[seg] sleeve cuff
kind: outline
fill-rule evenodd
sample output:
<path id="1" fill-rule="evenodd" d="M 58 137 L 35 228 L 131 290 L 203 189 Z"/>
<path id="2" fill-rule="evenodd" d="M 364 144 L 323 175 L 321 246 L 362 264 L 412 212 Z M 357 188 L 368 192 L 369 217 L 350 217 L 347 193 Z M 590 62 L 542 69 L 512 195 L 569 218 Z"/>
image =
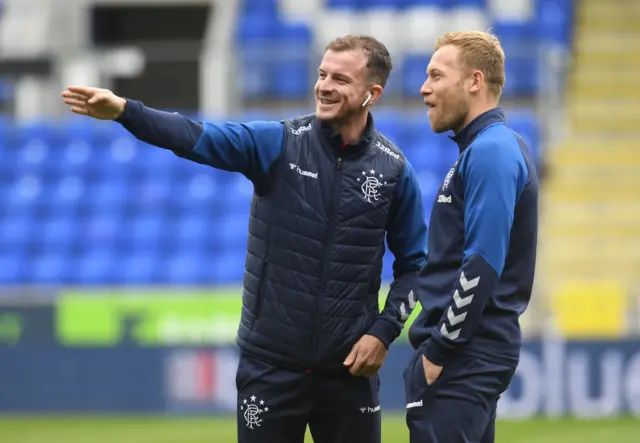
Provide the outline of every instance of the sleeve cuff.
<path id="1" fill-rule="evenodd" d="M 388 350 L 393 341 L 400 335 L 401 329 L 391 321 L 388 320 L 383 317 L 379 317 L 374 323 L 368 333 L 370 335 L 377 337 L 385 346 Z"/>
<path id="2" fill-rule="evenodd" d="M 423 354 L 428 360 L 434 364 L 439 366 L 443 366 L 447 360 L 448 354 L 448 349 L 438 344 L 437 341 L 431 338 L 424 344 Z"/>
<path id="3" fill-rule="evenodd" d="M 143 110 L 143 106 L 141 102 L 129 99 L 125 99 L 126 101 L 124 112 L 116 119 L 114 121 L 121 124 L 128 124 L 135 123 L 138 119 Z"/>

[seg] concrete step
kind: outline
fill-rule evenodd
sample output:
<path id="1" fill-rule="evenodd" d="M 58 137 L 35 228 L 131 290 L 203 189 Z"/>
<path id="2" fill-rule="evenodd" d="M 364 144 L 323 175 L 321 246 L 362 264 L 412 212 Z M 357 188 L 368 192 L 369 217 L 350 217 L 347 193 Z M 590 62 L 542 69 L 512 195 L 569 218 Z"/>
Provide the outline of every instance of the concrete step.
<path id="1" fill-rule="evenodd" d="M 624 117 L 629 116 L 637 118 L 640 114 L 640 103 L 633 100 L 621 100 L 617 101 L 609 100 L 586 100 L 582 101 L 576 101 L 569 104 L 569 110 L 574 113 L 578 113 L 588 115 L 599 115 L 611 117 Z"/>
<path id="2" fill-rule="evenodd" d="M 580 257 L 565 257 L 541 256 L 537 264 L 537 270 L 540 274 L 548 276 L 553 275 L 562 275 L 568 279 L 573 279 L 577 278 L 586 280 L 601 277 L 616 279 L 623 281 L 632 281 L 637 280 L 638 271 L 640 270 L 640 261 L 630 260 L 623 258 L 612 257 L 607 260 L 602 260 L 596 250 L 592 254 L 588 254 Z"/>
<path id="3" fill-rule="evenodd" d="M 605 144 L 604 144 L 601 151 L 589 150 L 581 151 L 576 149 L 566 150 L 559 150 L 548 154 L 547 156 L 552 165 L 556 164 L 575 167 L 600 166 L 608 168 L 614 168 L 618 166 L 630 168 L 633 167 L 640 168 L 640 145 L 638 151 L 612 149 L 609 153 Z M 584 174 L 595 175 L 595 173 L 591 174 L 587 170 Z M 602 172 L 610 173 L 611 171 L 608 169 Z"/>
<path id="4" fill-rule="evenodd" d="M 605 230 L 611 228 L 598 225 L 565 225 L 563 226 L 547 224 L 545 223 L 543 228 L 544 232 L 544 238 L 552 239 L 550 241 L 557 239 L 581 239 L 592 236 L 600 235 Z M 623 240 L 633 240 L 639 237 L 640 233 L 637 227 L 628 224 L 626 225 L 615 225 L 616 231 L 611 233 L 611 238 Z"/>
<path id="5" fill-rule="evenodd" d="M 640 132 L 638 136 L 622 136 L 618 134 L 608 134 L 601 136 L 569 136 L 563 139 L 559 140 L 551 147 L 546 151 L 549 153 L 557 152 L 566 149 L 573 149 L 583 151 L 600 151 L 604 149 L 611 150 L 636 151 L 640 146 Z"/>
<path id="6" fill-rule="evenodd" d="M 615 52 L 626 50 L 633 58 L 640 49 L 640 32 L 624 32 L 613 31 L 609 32 L 586 32 L 577 36 L 575 40 L 575 48 L 574 52 L 577 54 L 589 53 L 590 51 L 605 52 L 614 47 L 618 47 Z"/>
<path id="7" fill-rule="evenodd" d="M 640 132 L 640 125 L 638 125 L 638 117 L 640 114 L 640 102 L 632 100 L 622 100 L 618 101 L 610 100 L 576 100 L 568 104 L 568 122 L 573 132 L 577 134 L 581 133 L 590 134 L 601 132 L 634 134 Z"/>
<path id="8" fill-rule="evenodd" d="M 634 52 L 623 44 L 617 47 L 607 49 L 600 47 L 591 47 L 577 53 L 572 59 L 571 63 L 576 74 L 582 74 L 591 75 L 594 73 L 583 70 L 588 68 L 603 73 L 612 73 L 617 76 L 622 72 L 627 71 L 629 76 L 638 73 L 634 70 L 640 66 L 640 53 Z M 601 84 L 602 87 L 602 78 L 600 78 Z"/>
<path id="9" fill-rule="evenodd" d="M 597 255 L 597 260 L 608 260 L 613 259 L 640 262 L 640 248 L 637 241 L 632 243 L 637 247 L 625 247 L 623 242 L 619 246 L 612 242 L 608 241 L 604 241 L 597 243 L 585 243 L 576 238 L 561 239 L 559 238 L 554 241 L 546 243 L 540 247 L 540 252 L 542 256 L 552 260 L 561 260 L 581 257 L 587 255 Z"/>
<path id="10" fill-rule="evenodd" d="M 538 262 L 536 269 L 536 281 L 548 282 L 548 284 L 560 284 L 563 282 L 588 281 L 597 281 L 602 280 L 619 282 L 622 286 L 633 287 L 637 278 L 632 273 L 626 269 L 622 271 L 615 269 L 606 269 L 598 268 L 598 264 L 593 264 L 585 266 L 575 264 L 572 266 L 566 263 L 552 263 Z"/>
<path id="11" fill-rule="evenodd" d="M 590 175 L 576 176 L 572 174 L 565 174 L 562 170 L 551 178 L 551 182 L 544 187 L 545 192 L 552 192 L 556 189 L 563 189 L 567 188 L 576 189 L 589 189 L 606 187 L 612 191 L 615 191 L 622 188 L 627 189 L 636 189 L 640 200 L 640 167 L 636 176 L 628 176 L 616 174 L 614 170 L 601 176 L 592 176 Z"/>
<path id="12" fill-rule="evenodd" d="M 616 214 L 603 213 L 586 217 L 579 217 L 567 214 L 558 204 L 552 212 L 558 212 L 558 215 L 547 213 L 542 216 L 540 222 L 540 227 L 542 228 L 541 237 L 550 236 L 552 231 L 563 231 L 562 235 L 566 234 L 571 237 L 578 237 L 578 233 L 568 232 L 572 229 L 581 230 L 590 234 L 581 236 L 582 238 L 587 237 L 600 237 L 605 233 L 612 238 L 622 238 L 627 239 L 634 236 L 640 239 L 640 219 L 637 215 L 620 213 Z M 553 236 L 556 237 L 555 232 Z"/>
<path id="13" fill-rule="evenodd" d="M 593 100 L 598 101 L 612 100 L 621 101 L 636 101 L 640 100 L 640 83 L 638 83 L 638 73 L 640 70 L 640 55 L 637 59 L 637 64 L 634 68 L 622 67 L 615 62 L 611 62 L 613 66 L 609 67 L 603 67 L 604 62 L 597 62 L 595 57 L 593 65 L 589 67 L 587 63 L 577 63 L 574 67 L 574 74 L 569 78 L 568 95 L 569 100 L 589 101 Z M 602 78 L 612 79 L 610 82 L 603 83 Z"/>
<path id="14" fill-rule="evenodd" d="M 638 20 L 634 17 L 619 17 L 608 15 L 599 20 L 590 19 L 578 20 L 576 28 L 576 35 L 583 35 L 592 32 L 636 32 L 640 31 L 640 26 Z"/>
<path id="15" fill-rule="evenodd" d="M 589 1 L 581 0 L 579 6 L 576 10 L 576 21 L 589 20 L 598 21 L 598 19 L 607 20 L 640 20 L 640 4 L 635 0 L 625 0 Z"/>
<path id="16" fill-rule="evenodd" d="M 614 120 L 604 120 L 596 116 L 575 116 L 567 121 L 568 128 L 572 133 L 577 134 L 590 135 L 588 134 L 598 135 L 605 133 L 613 133 L 633 135 L 638 134 L 640 128 L 636 120 L 629 118 L 622 118 Z"/>
<path id="17" fill-rule="evenodd" d="M 614 190 L 605 188 L 599 188 L 596 190 L 588 188 L 570 187 L 560 187 L 553 189 L 547 188 L 547 201 L 555 204 L 574 203 L 581 203 L 603 201 L 622 203 L 635 204 L 640 200 L 640 196 L 638 194 L 638 190 L 634 189 L 627 189 L 623 188 Z"/>
<path id="18" fill-rule="evenodd" d="M 543 214 L 544 218 L 557 215 L 563 217 L 567 217 L 572 215 L 576 217 L 583 217 L 600 216 L 603 214 L 626 214 L 630 217 L 640 220 L 640 203 L 634 205 L 624 204 L 613 202 L 605 202 L 583 203 L 567 204 L 560 206 L 548 207 L 543 195 L 541 199 L 542 205 L 542 210 L 547 214 Z"/>
<path id="19" fill-rule="evenodd" d="M 620 100 L 627 99 L 640 100 L 640 86 L 631 86 L 615 88 L 609 88 L 587 87 L 582 86 L 582 87 L 568 87 L 566 99 L 569 101 L 580 101 L 592 99 L 605 100 Z"/>

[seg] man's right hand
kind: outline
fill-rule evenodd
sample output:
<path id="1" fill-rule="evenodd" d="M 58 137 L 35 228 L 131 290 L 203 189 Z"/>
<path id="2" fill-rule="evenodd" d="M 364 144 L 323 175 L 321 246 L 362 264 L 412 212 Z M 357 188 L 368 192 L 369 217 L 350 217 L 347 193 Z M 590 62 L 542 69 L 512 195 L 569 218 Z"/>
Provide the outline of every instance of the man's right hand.
<path id="1" fill-rule="evenodd" d="M 116 95 L 110 90 L 84 86 L 69 86 L 68 89 L 62 92 L 62 96 L 65 104 L 70 105 L 73 113 L 90 117 L 102 120 L 113 120 L 117 118 L 124 112 L 127 100 Z"/>

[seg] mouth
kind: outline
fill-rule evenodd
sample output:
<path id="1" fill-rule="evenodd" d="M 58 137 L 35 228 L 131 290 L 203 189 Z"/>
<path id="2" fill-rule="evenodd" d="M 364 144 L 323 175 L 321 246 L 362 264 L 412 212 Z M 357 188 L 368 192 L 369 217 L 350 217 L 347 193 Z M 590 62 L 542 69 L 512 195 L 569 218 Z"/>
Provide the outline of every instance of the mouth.
<path id="1" fill-rule="evenodd" d="M 336 100 L 332 100 L 324 98 L 319 98 L 319 102 L 324 105 L 332 105 L 338 103 L 338 101 Z"/>

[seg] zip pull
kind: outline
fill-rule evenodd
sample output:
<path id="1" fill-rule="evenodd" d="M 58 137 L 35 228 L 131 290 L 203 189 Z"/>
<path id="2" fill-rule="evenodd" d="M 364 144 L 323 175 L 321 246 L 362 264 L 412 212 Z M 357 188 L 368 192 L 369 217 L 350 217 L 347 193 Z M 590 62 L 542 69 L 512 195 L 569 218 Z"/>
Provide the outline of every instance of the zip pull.
<path id="1" fill-rule="evenodd" d="M 337 168 L 338 170 L 342 169 L 343 158 L 342 157 L 338 157 L 337 162 Z"/>

